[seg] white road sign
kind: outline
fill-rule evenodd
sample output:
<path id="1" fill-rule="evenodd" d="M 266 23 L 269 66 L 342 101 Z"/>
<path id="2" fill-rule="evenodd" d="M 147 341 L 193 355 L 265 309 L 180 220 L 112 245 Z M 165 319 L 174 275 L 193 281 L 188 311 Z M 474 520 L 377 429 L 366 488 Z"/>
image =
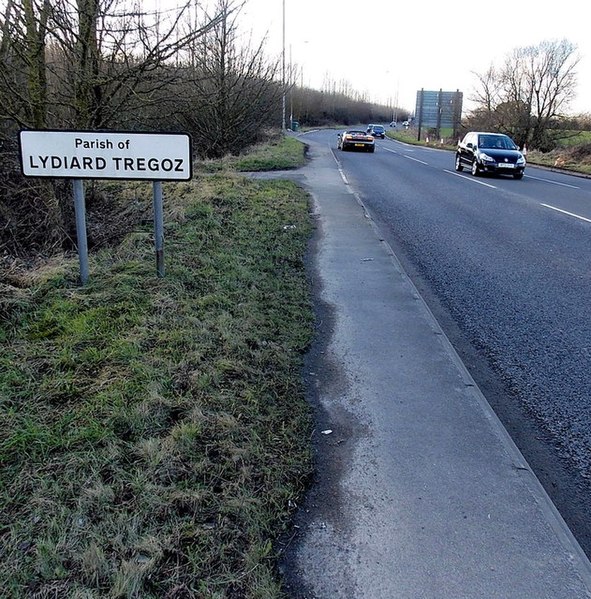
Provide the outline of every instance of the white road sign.
<path id="1" fill-rule="evenodd" d="M 192 166 L 191 137 L 187 134 L 106 132 L 91 132 L 23 130 L 20 134 L 21 160 L 23 174 L 28 177 L 42 177 L 92 179 L 135 179 L 168 181 L 192 179 Z"/>

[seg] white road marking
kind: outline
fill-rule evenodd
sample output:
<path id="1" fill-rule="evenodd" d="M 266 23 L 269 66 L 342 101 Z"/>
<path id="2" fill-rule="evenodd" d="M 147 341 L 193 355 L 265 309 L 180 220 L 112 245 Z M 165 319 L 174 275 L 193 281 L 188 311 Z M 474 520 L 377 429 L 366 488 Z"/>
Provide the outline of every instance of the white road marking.
<path id="1" fill-rule="evenodd" d="M 410 160 L 420 163 L 424 165 L 428 165 L 428 163 L 418 159 L 410 156 L 402 155 L 404 157 Z"/>
<path id="2" fill-rule="evenodd" d="M 347 178 L 340 162 L 337 156 L 333 147 L 329 145 L 329 148 L 337 165 L 337 169 L 339 174 L 347 188 L 349 192 L 355 194 L 355 193 L 351 188 L 350 184 Z"/>
<path id="3" fill-rule="evenodd" d="M 444 168 L 444 172 L 457 176 L 467 181 L 470 181 L 493 189 L 497 189 L 497 187 L 479 180 L 473 177 L 459 174 L 459 173 L 445 169 Z"/>
<path id="4" fill-rule="evenodd" d="M 587 222 L 591 223 L 591 219 L 563 210 L 554 206 L 542 203 L 541 206 L 551 209 L 556 211 L 573 217 L 581 220 Z"/>
<path id="5" fill-rule="evenodd" d="M 550 183 L 556 185 L 570 188 L 575 189 L 580 189 L 580 187 L 564 183 L 554 181 L 529 175 L 524 175 L 528 178 L 529 178 L 540 181 Z"/>

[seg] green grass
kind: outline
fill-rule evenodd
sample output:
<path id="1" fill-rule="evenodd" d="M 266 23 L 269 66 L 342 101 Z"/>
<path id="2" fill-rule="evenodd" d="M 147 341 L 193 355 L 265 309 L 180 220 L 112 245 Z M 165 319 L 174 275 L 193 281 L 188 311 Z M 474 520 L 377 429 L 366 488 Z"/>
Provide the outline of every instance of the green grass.
<path id="1" fill-rule="evenodd" d="M 282 170 L 298 168 L 305 163 L 305 159 L 304 155 L 301 151 L 301 142 L 295 138 L 287 136 L 283 136 L 277 140 L 275 144 L 265 144 L 257 147 L 247 154 L 237 159 L 233 166 L 237 171 L 263 171 Z"/>
<path id="2" fill-rule="evenodd" d="M 300 377 L 303 356 L 313 336 L 313 314 L 303 261 L 311 231 L 307 195 L 288 181 L 252 181 L 228 172 L 221 175 L 200 175 L 193 182 L 165 185 L 165 278 L 157 279 L 149 227 L 131 232 L 119 246 L 91 255 L 91 278 L 86 287 L 77 287 L 77 261 L 65 262 L 6 287 L 0 306 L 2 321 L 0 336 L 0 522 L 1 552 L 0 585 L 3 597 L 250 598 L 283 597 L 275 567 L 276 541 L 286 525 L 311 473 L 310 446 L 311 416 Z M 143 197 L 150 202 L 150 189 L 146 185 Z"/>
<path id="3" fill-rule="evenodd" d="M 204 161 L 196 164 L 195 168 L 200 172 L 252 172 L 286 170 L 298 168 L 304 165 L 306 160 L 302 143 L 294 137 L 279 135 L 268 142 L 259 144 L 240 156 L 228 156 L 221 160 L 213 161 Z"/>
<path id="4" fill-rule="evenodd" d="M 557 142 L 559 146 L 565 148 L 587 144 L 591 144 L 591 131 L 567 131 L 563 132 L 557 132 Z"/>
<path id="5" fill-rule="evenodd" d="M 423 130 L 421 141 L 417 140 L 417 132 L 416 128 L 402 129 L 404 128 L 398 128 L 396 129 L 391 129 L 386 132 L 387 136 L 391 138 L 408 144 L 424 146 L 436 147 L 444 149 L 455 149 L 456 145 L 451 137 L 452 131 L 444 129 L 441 130 L 441 137 L 436 139 L 431 137 L 430 136 L 428 144 L 425 139 L 426 130 Z M 441 138 L 443 138 L 444 143 L 441 145 Z"/>

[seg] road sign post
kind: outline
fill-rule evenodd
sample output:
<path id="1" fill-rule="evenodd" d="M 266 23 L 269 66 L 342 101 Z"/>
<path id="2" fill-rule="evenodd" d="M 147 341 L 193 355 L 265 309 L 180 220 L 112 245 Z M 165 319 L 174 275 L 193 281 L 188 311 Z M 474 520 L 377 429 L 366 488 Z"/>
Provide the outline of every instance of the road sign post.
<path id="1" fill-rule="evenodd" d="M 188 134 L 158 133 L 142 133 L 115 131 L 66 131 L 22 130 L 19 137 L 21 153 L 21 169 L 25 177 L 72 178 L 73 183 L 81 282 L 85 284 L 89 276 L 83 179 L 108 179 L 153 180 L 153 192 L 155 247 L 158 277 L 164 277 L 164 238 L 162 181 L 189 181 L 192 176 L 192 158 L 191 139 Z"/>
<path id="2" fill-rule="evenodd" d="M 158 277 L 164 277 L 165 273 L 164 260 L 164 237 L 163 214 L 163 202 L 162 183 L 159 181 L 154 181 L 153 186 L 154 225 L 155 247 L 156 255 L 157 271 Z"/>
<path id="3" fill-rule="evenodd" d="M 80 280 L 82 285 L 85 285 L 89 278 L 88 251 L 86 227 L 86 215 L 83 180 L 79 179 L 73 179 L 73 188 L 75 211 L 78 250 L 80 270 Z"/>

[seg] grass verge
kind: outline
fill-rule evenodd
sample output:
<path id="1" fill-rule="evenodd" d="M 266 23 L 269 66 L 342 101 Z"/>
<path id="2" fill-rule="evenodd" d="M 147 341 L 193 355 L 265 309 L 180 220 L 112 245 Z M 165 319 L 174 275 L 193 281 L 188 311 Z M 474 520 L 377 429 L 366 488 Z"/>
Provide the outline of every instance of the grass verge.
<path id="1" fill-rule="evenodd" d="M 259 144 L 240 156 L 228 156 L 222 160 L 212 161 L 206 161 L 197 165 L 198 169 L 204 172 L 234 171 L 243 172 L 250 172 L 284 170 L 299 168 L 305 164 L 305 156 L 302 143 L 293 137 L 279 134 L 266 143 Z"/>
<path id="2" fill-rule="evenodd" d="M 530 150 L 527 154 L 527 162 L 535 166 L 541 166 L 587 176 L 591 176 L 591 144 L 586 141 L 588 132 L 582 132 L 579 136 L 566 139 L 563 145 L 556 149 L 546 153 Z M 436 140 L 431 140 L 429 144 L 425 140 L 417 141 L 417 130 L 409 130 L 387 131 L 388 137 L 409 144 L 433 147 L 455 152 L 458 146 L 449 138 L 444 138 L 443 144 Z M 576 140 L 580 141 L 576 145 Z"/>
<path id="3" fill-rule="evenodd" d="M 253 181 L 228 172 L 221 175 L 199 175 L 193 182 L 165 185 L 166 278 L 156 279 L 150 226 L 131 232 L 119 246 L 91 256 L 91 277 L 87 287 L 77 287 L 77 261 L 63 262 L 3 286 L 0 333 L 0 585 L 3 597 L 121 598 L 277 598 L 282 596 L 275 568 L 275 540 L 283 530 L 310 474 L 311 413 L 304 397 L 300 375 L 302 357 L 312 338 L 313 315 L 303 261 L 311 231 L 306 194 L 287 181 Z M 151 201 L 150 188 L 138 183 L 137 194 Z"/>

